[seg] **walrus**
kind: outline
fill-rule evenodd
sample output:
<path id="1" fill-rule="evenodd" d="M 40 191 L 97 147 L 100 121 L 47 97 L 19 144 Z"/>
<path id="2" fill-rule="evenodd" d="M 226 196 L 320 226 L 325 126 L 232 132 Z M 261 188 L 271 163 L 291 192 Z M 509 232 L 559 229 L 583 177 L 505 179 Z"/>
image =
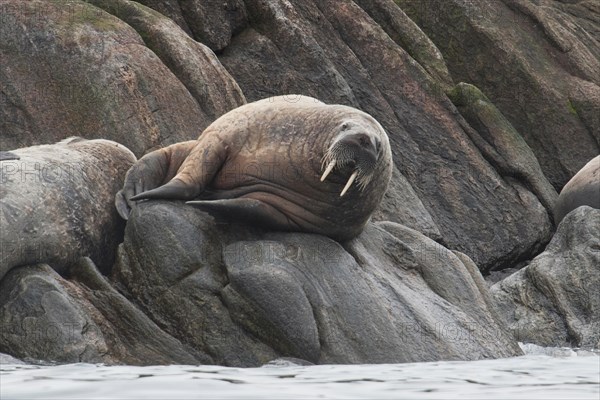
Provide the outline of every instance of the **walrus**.
<path id="1" fill-rule="evenodd" d="M 122 186 L 126 172 L 136 161 L 134 154 L 125 147 L 115 142 L 101 139 L 89 140 L 78 138 L 70 138 L 56 144 L 35 146 L 14 150 L 0 162 L 0 281 L 13 267 L 42 263 L 47 263 L 60 273 L 64 273 L 69 264 L 83 256 L 90 256 L 102 271 L 106 271 L 111 267 L 119 240 L 119 230 L 122 237 L 123 223 L 113 206 L 114 196 Z"/>
<path id="2" fill-rule="evenodd" d="M 578 207 L 586 205 L 595 208 L 600 209 L 600 155 L 591 160 L 567 182 L 560 193 L 554 209 L 554 219 L 557 226 L 567 214 Z"/>
<path id="3" fill-rule="evenodd" d="M 185 200 L 189 204 L 209 212 L 269 229 L 318 233 L 340 241 L 351 239 L 359 234 L 382 199 L 392 175 L 392 156 L 388 136 L 380 124 L 370 115 L 352 107 L 341 105 L 328 105 L 311 97 L 295 95 L 274 97 L 246 104 L 223 115 L 204 130 L 196 141 L 178 143 L 145 155 L 128 171 L 123 189 L 116 196 L 116 206 L 123 218 L 127 218 L 136 201 L 147 199 L 168 199 Z"/>

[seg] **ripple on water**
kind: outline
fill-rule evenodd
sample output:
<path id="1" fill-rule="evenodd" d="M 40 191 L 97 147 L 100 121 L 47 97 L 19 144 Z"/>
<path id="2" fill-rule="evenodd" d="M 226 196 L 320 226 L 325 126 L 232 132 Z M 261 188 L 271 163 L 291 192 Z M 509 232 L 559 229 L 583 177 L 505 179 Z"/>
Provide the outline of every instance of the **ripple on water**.
<path id="1" fill-rule="evenodd" d="M 271 366 L 265 368 L 229 368 L 213 366 L 184 366 L 180 365 L 143 367 L 78 364 L 47 366 L 1 363 L 0 368 L 0 399 L 90 399 L 103 398 L 136 399 L 208 398 L 215 399 L 261 399 L 265 398 L 292 399 L 308 398 L 339 399 L 373 398 L 382 399 L 446 399 L 450 398 L 471 399 L 553 399 L 572 398 L 597 400 L 600 396 L 600 357 L 591 352 L 543 351 L 534 348 L 524 349 L 533 354 L 515 358 L 466 362 L 444 362 L 374 365 Z"/>

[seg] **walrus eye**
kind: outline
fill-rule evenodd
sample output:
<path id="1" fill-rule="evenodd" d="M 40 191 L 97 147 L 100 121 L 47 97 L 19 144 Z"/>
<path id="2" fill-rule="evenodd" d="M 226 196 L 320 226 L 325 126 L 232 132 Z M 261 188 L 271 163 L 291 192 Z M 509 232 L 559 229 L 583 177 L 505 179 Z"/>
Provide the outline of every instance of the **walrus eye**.
<path id="1" fill-rule="evenodd" d="M 349 128 L 349 124 L 345 122 L 345 124 L 344 122 L 341 126 L 341 129 L 342 131 L 350 129 Z"/>

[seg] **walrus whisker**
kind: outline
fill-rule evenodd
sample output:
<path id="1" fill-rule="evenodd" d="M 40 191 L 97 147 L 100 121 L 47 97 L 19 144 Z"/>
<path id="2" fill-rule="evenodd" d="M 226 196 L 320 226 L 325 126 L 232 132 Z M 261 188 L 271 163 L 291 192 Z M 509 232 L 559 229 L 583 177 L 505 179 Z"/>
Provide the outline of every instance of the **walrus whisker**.
<path id="1" fill-rule="evenodd" d="M 365 189 L 372 177 L 370 176 L 368 176 L 362 175 L 358 177 L 357 184 L 359 187 L 362 193 Z"/>
<path id="2" fill-rule="evenodd" d="M 340 195 L 340 197 L 344 196 L 347 191 L 350 187 L 358 175 L 358 170 L 355 170 L 349 179 L 345 186 Z"/>
<path id="3" fill-rule="evenodd" d="M 336 165 L 336 161 L 334 158 L 327 166 L 320 180 L 322 182 L 324 181 L 331 172 L 335 166 Z"/>

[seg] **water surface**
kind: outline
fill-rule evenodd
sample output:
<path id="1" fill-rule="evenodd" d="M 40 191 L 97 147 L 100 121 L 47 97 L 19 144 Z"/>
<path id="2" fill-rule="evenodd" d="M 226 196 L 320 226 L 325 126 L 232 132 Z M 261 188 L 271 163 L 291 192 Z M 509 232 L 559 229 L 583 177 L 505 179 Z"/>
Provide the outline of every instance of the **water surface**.
<path id="1" fill-rule="evenodd" d="M 289 399 L 484 399 L 600 399 L 600 356 L 590 352 L 575 352 L 569 349 L 542 349 L 535 346 L 524 346 L 529 355 L 514 358 L 463 362 L 442 362 L 371 365 L 269 366 L 248 369 L 211 366 L 186 366 L 180 365 L 143 367 L 78 364 L 47 366 L 4 364 L 0 366 L 0 399 L 109 399 L 262 399 L 266 398 Z"/>

